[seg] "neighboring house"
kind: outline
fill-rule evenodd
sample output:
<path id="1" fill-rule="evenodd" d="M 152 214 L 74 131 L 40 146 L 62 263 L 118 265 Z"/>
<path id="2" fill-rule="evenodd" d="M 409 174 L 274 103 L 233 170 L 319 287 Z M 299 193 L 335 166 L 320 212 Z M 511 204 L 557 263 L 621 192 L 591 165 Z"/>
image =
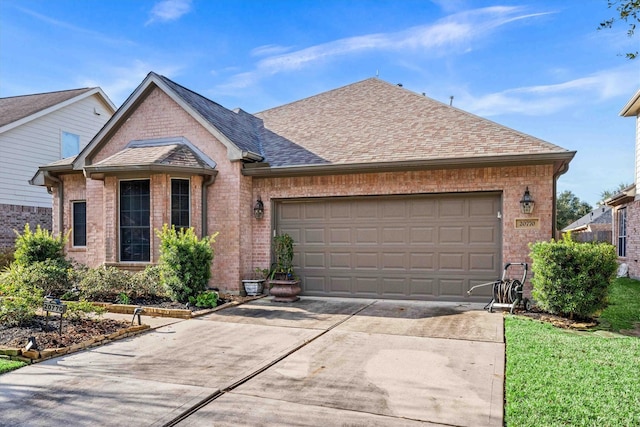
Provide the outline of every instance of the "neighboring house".
<path id="1" fill-rule="evenodd" d="M 637 190 L 640 180 L 640 89 L 621 110 L 620 115 L 624 117 L 634 117 L 636 121 L 635 168 L 634 184 L 628 187 L 605 201 L 607 205 L 613 207 L 613 244 L 616 245 L 619 262 L 627 264 L 630 277 L 640 279 L 640 195 Z"/>
<path id="2" fill-rule="evenodd" d="M 562 233 L 570 232 L 573 240 L 581 242 L 611 242 L 612 236 L 612 218 L 610 206 L 600 206 L 585 215 L 581 218 L 562 229 Z"/>
<path id="3" fill-rule="evenodd" d="M 28 181 L 33 175 L 33 171 L 43 164 L 50 163 L 65 157 L 74 156 L 87 144 L 112 116 L 116 108 L 99 87 L 79 89 L 4 98 L 0 98 L 0 217 L 0 249 L 13 246 L 16 235 L 13 230 L 22 231 L 26 222 L 34 228 L 37 224 L 51 231 L 52 225 L 52 199 L 45 189 L 31 186 Z"/>
<path id="4" fill-rule="evenodd" d="M 242 279 L 271 264 L 271 238 L 278 233 L 288 233 L 295 239 L 295 268 L 305 295 L 441 300 L 487 300 L 488 288 L 470 298 L 466 292 L 471 286 L 500 278 L 504 262 L 528 262 L 528 243 L 553 237 L 556 179 L 565 172 L 575 153 L 383 81 L 372 78 L 253 115 L 238 109 L 231 111 L 155 73 L 150 73 L 84 150 L 72 161 L 41 166 L 32 183 L 49 187 L 54 195 L 54 229 L 73 232 L 66 251 L 77 260 L 91 266 L 110 265 L 137 270 L 159 259 L 159 237 L 153 232 L 165 223 L 193 227 L 199 235 L 218 232 L 210 286 L 239 293 Z M 532 214 L 520 212 L 526 193 L 536 203 Z M 264 217 L 253 213 L 258 201 L 264 203 Z"/>

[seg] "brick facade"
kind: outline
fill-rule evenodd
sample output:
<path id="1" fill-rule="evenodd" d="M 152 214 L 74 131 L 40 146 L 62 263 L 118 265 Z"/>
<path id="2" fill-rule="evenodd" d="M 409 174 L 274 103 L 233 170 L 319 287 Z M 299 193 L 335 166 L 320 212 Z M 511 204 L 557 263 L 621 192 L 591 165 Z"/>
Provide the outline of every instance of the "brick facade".
<path id="1" fill-rule="evenodd" d="M 161 90 L 155 87 L 131 112 L 130 116 L 91 153 L 90 163 L 94 164 L 124 149 L 130 141 L 175 137 L 185 138 L 217 163 L 215 182 L 206 188 L 207 236 L 219 231 L 214 248 L 215 254 L 210 285 L 226 291 L 240 292 L 241 279 L 249 277 L 256 268 L 267 268 L 271 261 L 271 240 L 274 223 L 274 206 L 279 200 L 314 197 L 490 192 L 502 193 L 502 262 L 530 262 L 528 243 L 552 238 L 554 168 L 552 164 L 511 167 L 485 167 L 292 177 L 284 178 L 243 176 L 243 162 L 229 160 L 228 147 Z M 64 191 L 63 210 L 65 232 L 70 226 L 70 202 L 84 198 L 87 202 L 87 248 L 66 248 L 70 256 L 90 266 L 111 264 L 126 268 L 143 267 L 145 263 L 119 264 L 118 221 L 118 188 L 120 179 L 149 179 L 151 191 L 151 226 L 157 230 L 170 221 L 170 180 L 173 175 L 133 170 L 123 174 L 96 179 L 86 179 L 80 174 L 63 176 Z M 193 174 L 176 176 L 191 179 L 191 224 L 200 235 L 202 230 L 202 212 L 203 176 Z M 519 202 L 527 185 L 536 203 L 534 214 L 521 215 Z M 539 218 L 538 228 L 515 229 L 515 218 Z M 253 217 L 253 206 L 259 197 L 265 204 L 265 217 L 259 221 Z M 151 263 L 157 262 L 159 241 L 152 231 L 151 248 Z M 57 197 L 54 193 L 54 211 L 59 209 Z"/>
<path id="2" fill-rule="evenodd" d="M 618 257 L 619 263 L 626 263 L 629 268 L 629 276 L 640 281 L 640 199 L 636 201 L 617 207 L 616 211 L 622 208 L 626 208 L 627 212 L 627 236 L 626 257 Z M 617 217 L 614 212 L 614 230 L 613 234 L 614 244 L 617 245 L 618 234 L 617 233 Z"/>
<path id="3" fill-rule="evenodd" d="M 16 205 L 0 204 L 0 217 L 2 217 L 0 224 L 0 250 L 14 247 L 16 235 L 14 231 L 23 232 L 25 224 L 29 223 L 31 229 L 34 230 L 38 224 L 44 229 L 52 231 L 52 209 L 41 207 Z"/>
<path id="4" fill-rule="evenodd" d="M 253 220 L 253 267 L 269 266 L 270 258 L 271 225 L 274 221 L 271 215 L 274 209 L 272 201 L 292 198 L 375 195 L 387 195 L 474 192 L 489 191 L 502 193 L 502 262 L 530 262 L 528 243 L 543 240 L 548 240 L 552 237 L 553 165 L 538 165 L 522 167 L 499 167 L 470 169 L 436 170 L 407 172 L 284 178 L 254 178 L 254 200 L 260 195 L 266 207 L 264 220 L 259 221 Z M 520 213 L 520 200 L 527 185 L 536 203 L 534 213 L 527 216 Z M 515 218 L 539 218 L 541 227 L 533 229 L 515 229 Z"/>

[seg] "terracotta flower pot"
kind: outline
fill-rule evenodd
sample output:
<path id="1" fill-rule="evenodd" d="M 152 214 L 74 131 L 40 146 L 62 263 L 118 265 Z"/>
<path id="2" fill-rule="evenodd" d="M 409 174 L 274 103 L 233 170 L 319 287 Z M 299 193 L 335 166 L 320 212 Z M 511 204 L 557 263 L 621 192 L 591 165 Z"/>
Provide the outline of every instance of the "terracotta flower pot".
<path id="1" fill-rule="evenodd" d="M 274 297 L 271 301 L 278 302 L 294 302 L 299 300 L 299 296 L 298 296 L 301 291 L 300 285 L 300 280 L 269 280 L 270 294 Z"/>

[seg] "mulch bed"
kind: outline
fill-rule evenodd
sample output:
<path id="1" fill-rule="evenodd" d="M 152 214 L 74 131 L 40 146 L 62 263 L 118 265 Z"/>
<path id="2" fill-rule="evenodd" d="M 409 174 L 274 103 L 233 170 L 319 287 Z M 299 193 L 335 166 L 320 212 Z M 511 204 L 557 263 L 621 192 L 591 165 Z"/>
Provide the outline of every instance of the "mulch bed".
<path id="1" fill-rule="evenodd" d="M 131 326 L 130 322 L 119 321 L 103 318 L 90 318 L 70 319 L 64 316 L 62 326 L 62 334 L 59 334 L 60 316 L 56 314 L 51 314 L 47 323 L 46 317 L 42 315 L 37 315 L 29 323 L 19 326 L 8 327 L 0 324 L 0 347 L 24 348 L 30 337 L 35 337 L 38 349 L 67 347 L 72 345 L 81 343 L 102 335 L 107 335 Z M 134 300 L 131 304 L 153 307 L 180 309 L 186 309 L 186 304 L 163 300 Z M 233 301 L 243 302 L 253 297 L 244 297 L 237 295 L 220 294 L 218 305 Z M 202 309 L 197 307 L 189 307 L 193 311 Z"/>
<path id="2" fill-rule="evenodd" d="M 94 319 L 90 318 L 72 319 L 63 318 L 62 329 L 63 334 L 59 335 L 60 315 L 50 315 L 47 323 L 45 316 L 37 315 L 30 322 L 24 325 L 12 327 L 0 326 L 0 347 L 24 348 L 30 337 L 35 337 L 38 349 L 66 347 L 84 342 L 101 335 L 107 335 L 128 327 L 131 323 L 107 319 Z"/>

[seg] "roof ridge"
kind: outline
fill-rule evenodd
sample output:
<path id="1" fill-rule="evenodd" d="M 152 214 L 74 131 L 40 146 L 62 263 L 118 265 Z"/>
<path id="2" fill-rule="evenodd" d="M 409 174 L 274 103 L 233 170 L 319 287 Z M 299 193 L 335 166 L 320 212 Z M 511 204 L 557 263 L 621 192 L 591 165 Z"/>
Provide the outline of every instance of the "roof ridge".
<path id="1" fill-rule="evenodd" d="M 378 77 L 370 77 L 365 79 L 355 82 L 347 84 L 342 86 L 318 93 L 283 104 L 258 112 L 252 114 L 256 116 L 265 113 L 269 111 L 278 109 L 287 106 L 313 98 L 320 95 L 329 94 L 342 89 L 359 84 L 363 83 L 370 80 L 379 80 L 388 84 L 393 85 L 383 80 Z"/>
<path id="2" fill-rule="evenodd" d="M 90 90 L 96 89 L 99 87 L 86 87 L 82 88 L 70 89 L 56 91 L 44 92 L 29 94 L 17 95 L 5 97 L 0 98 L 0 99 L 4 100 L 14 98 L 18 98 L 36 96 L 48 95 L 60 93 L 69 92 L 82 91 L 82 94 L 83 93 Z"/>

